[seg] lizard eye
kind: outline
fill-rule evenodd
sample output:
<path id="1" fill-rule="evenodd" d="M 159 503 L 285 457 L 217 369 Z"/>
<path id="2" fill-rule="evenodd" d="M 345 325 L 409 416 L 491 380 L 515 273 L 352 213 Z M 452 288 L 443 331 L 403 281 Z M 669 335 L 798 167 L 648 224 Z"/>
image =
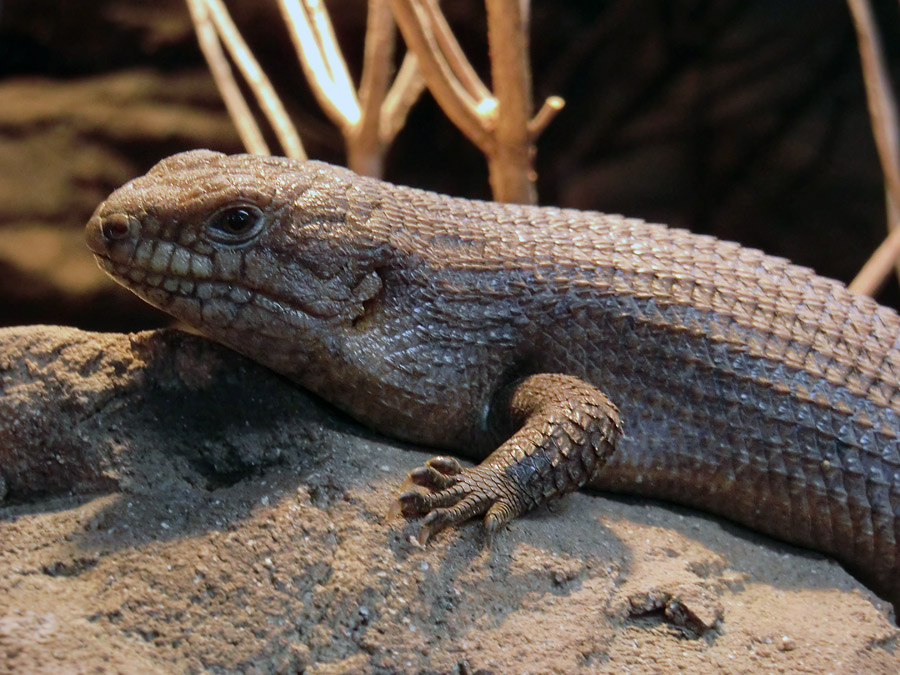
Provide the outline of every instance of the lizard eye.
<path id="1" fill-rule="evenodd" d="M 257 207 L 247 204 L 233 206 L 229 206 L 215 213 L 208 222 L 208 233 L 211 239 L 220 243 L 233 245 L 245 243 L 251 240 L 261 231 L 265 221 L 262 212 Z"/>

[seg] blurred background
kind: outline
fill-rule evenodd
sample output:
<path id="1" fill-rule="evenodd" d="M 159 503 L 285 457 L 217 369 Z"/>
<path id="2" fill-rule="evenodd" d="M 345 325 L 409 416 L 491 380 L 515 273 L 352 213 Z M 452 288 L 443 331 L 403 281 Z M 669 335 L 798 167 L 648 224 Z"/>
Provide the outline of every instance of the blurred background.
<path id="1" fill-rule="evenodd" d="M 884 185 L 869 121 L 853 22 L 844 0 L 647 0 L 589 1 L 535 0 L 532 4 L 531 57 L 535 101 L 559 94 L 567 104 L 537 141 L 538 203 L 619 213 L 711 234 L 789 258 L 847 283 L 885 236 Z M 205 66 L 184 0 L 4 0 L 0 6 L 0 325 L 55 323 L 99 330 L 134 330 L 167 324 L 170 320 L 116 286 L 97 269 L 81 240 L 83 225 L 106 194 L 171 153 L 199 147 L 237 153 L 243 150 Z M 385 179 L 466 197 L 490 198 L 485 159 L 447 119 L 426 91 L 413 109 L 387 156 Z M 344 164 L 344 140 L 313 101 L 274 1 L 228 0 L 228 8 L 295 121 L 311 158 Z M 483 1 L 455 0 L 441 5 L 461 45 L 485 82 L 490 82 Z M 358 78 L 366 16 L 366 0 L 328 0 L 327 4 L 350 69 Z M 900 82 L 900 2 L 872 0 L 894 82 Z M 889 279 L 878 300 L 897 308 L 900 300 L 896 278 Z"/>

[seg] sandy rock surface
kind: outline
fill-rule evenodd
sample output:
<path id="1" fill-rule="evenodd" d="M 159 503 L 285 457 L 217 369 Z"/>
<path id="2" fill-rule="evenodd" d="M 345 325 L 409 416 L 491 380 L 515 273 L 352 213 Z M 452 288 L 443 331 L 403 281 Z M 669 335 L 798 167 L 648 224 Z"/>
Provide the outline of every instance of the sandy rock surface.
<path id="1" fill-rule="evenodd" d="M 488 550 L 478 522 L 441 535 L 424 550 L 409 542 L 416 525 L 387 517 L 404 474 L 431 455 L 374 436 L 282 379 L 203 339 L 172 331 L 104 335 L 49 326 L 0 330 L 0 642 L 0 672 L 289 672 L 328 673 L 831 672 L 896 673 L 900 668 L 897 628 L 889 617 L 889 608 L 832 562 L 704 516 L 645 502 L 578 493 L 512 524 Z"/>

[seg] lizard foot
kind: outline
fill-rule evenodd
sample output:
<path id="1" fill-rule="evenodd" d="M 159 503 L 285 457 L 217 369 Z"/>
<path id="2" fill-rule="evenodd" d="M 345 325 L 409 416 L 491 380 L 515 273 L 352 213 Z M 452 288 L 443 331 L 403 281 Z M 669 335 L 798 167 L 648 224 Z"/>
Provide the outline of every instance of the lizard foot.
<path id="1" fill-rule="evenodd" d="M 416 541 L 423 546 L 435 534 L 448 527 L 459 524 L 475 516 L 485 514 L 484 521 L 489 543 L 501 528 L 525 510 L 518 496 L 514 479 L 506 474 L 500 466 L 486 464 L 464 469 L 457 460 L 449 457 L 436 457 L 427 461 L 425 465 L 410 472 L 406 483 L 426 488 L 431 491 L 409 490 L 399 496 L 400 511 L 406 517 L 426 515 L 420 526 Z"/>
<path id="2" fill-rule="evenodd" d="M 556 374 L 537 374 L 517 381 L 500 391 L 492 408 L 499 422 L 497 428 L 515 431 L 478 466 L 464 469 L 455 459 L 437 456 L 409 474 L 406 486 L 414 485 L 421 489 L 408 490 L 401 495 L 397 506 L 404 517 L 424 516 L 417 539 L 423 545 L 435 534 L 445 528 L 483 514 L 488 541 L 507 523 L 526 511 L 578 489 L 589 481 L 607 461 L 621 433 L 618 411 L 605 395 L 590 384 L 571 376 Z"/>

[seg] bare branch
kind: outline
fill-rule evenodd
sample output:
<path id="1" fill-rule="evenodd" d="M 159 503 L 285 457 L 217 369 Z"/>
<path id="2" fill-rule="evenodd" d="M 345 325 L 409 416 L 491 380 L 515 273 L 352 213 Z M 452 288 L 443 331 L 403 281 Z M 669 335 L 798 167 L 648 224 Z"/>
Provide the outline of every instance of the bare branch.
<path id="1" fill-rule="evenodd" d="M 425 81 L 419 69 L 417 60 L 414 54 L 408 51 L 405 56 L 393 84 L 385 97 L 381 112 L 379 127 L 379 135 L 385 145 L 390 144 L 405 123 L 409 110 L 419 97 L 425 86 Z"/>
<path id="2" fill-rule="evenodd" d="M 556 115 L 565 107 L 565 103 L 564 99 L 558 96 L 549 96 L 544 102 L 541 108 L 532 120 L 528 123 L 528 128 L 532 141 L 536 141 L 539 136 Z"/>
<path id="3" fill-rule="evenodd" d="M 346 64 L 339 46 L 326 8 L 323 0 L 303 0 L 304 4 L 316 37 L 316 41 L 325 61 L 331 80 L 336 83 L 339 87 L 349 91 L 353 91 L 353 86 Z"/>
<path id="4" fill-rule="evenodd" d="M 893 248 L 886 246 L 900 226 L 900 146 L 898 142 L 898 123 L 896 106 L 888 73 L 884 64 L 877 26 L 867 0 L 847 0 L 855 23 L 873 133 L 884 175 L 888 215 L 888 226 L 892 233 L 866 264 L 854 281 L 855 290 L 875 289 L 882 283 L 871 278 L 874 269 L 883 269 L 883 265 L 875 265 L 875 257 L 884 255 Z M 900 276 L 900 265 L 897 271 Z"/>
<path id="5" fill-rule="evenodd" d="M 342 130 L 357 124 L 361 114 L 358 102 L 342 57 L 336 56 L 337 46 L 324 7 L 318 6 L 317 0 L 311 0 L 317 5 L 312 10 L 299 0 L 279 0 L 278 4 L 284 19 L 290 28 L 289 32 L 310 87 L 320 105 L 331 120 Z M 311 16 L 312 11 L 317 12 Z"/>
<path id="6" fill-rule="evenodd" d="M 854 279 L 849 285 L 850 289 L 861 294 L 872 295 L 880 288 L 900 255 L 900 227 L 894 227 L 890 233 L 865 264 Z M 900 209 L 889 194 L 887 204 L 889 219 L 896 223 L 900 223 Z"/>
<path id="7" fill-rule="evenodd" d="M 217 31 L 209 16 L 205 0 L 186 0 L 188 5 L 197 35 L 199 44 L 231 118 L 247 151 L 253 154 L 268 155 L 270 151 L 248 105 L 245 100 L 234 77 L 230 66 L 221 47 Z"/>
<path id="8" fill-rule="evenodd" d="M 377 122 L 381 107 L 386 96 L 390 85 L 390 76 L 393 66 L 392 62 L 396 37 L 395 25 L 386 0 L 369 0 L 363 66 L 360 84 L 359 95 L 363 110 L 363 126 L 373 123 L 368 120 L 374 120 L 374 128 L 377 129 Z"/>
<path id="9" fill-rule="evenodd" d="M 479 101 L 475 100 L 454 75 L 436 40 L 428 13 L 424 8 L 421 0 L 391 0 L 391 8 L 408 48 L 415 54 L 423 76 L 431 92 L 449 118 L 475 145 L 488 155 L 494 141 L 485 127 L 484 115 L 478 109 Z"/>
<path id="10" fill-rule="evenodd" d="M 257 63 L 236 28 L 221 0 L 205 0 L 211 17 L 215 24 L 223 43 L 248 83 L 263 111 L 273 128 L 287 156 L 305 160 L 306 155 L 296 130 L 290 121 L 270 82 Z"/>
<path id="11" fill-rule="evenodd" d="M 888 186 L 896 201 L 900 204 L 900 144 L 898 144 L 898 124 L 897 109 L 888 72 L 885 66 L 878 31 L 867 0 L 848 0 L 856 27 L 870 113 L 876 143 Z"/>
<path id="12" fill-rule="evenodd" d="M 440 106 L 455 125 L 487 156 L 493 196 L 500 201 L 535 203 L 533 159 L 535 153 L 534 140 L 564 104 L 561 98 L 553 97 L 548 99 L 534 120 L 530 119 L 532 106 L 531 75 L 528 60 L 528 32 L 529 0 L 486 0 L 493 93 L 485 87 L 466 58 L 439 8 L 436 0 L 391 0 L 391 8 L 409 49 L 415 56 L 427 85 Z"/>
<path id="13" fill-rule="evenodd" d="M 532 163 L 535 150 L 529 128 L 532 101 L 530 69 L 528 62 L 528 49 L 527 28 L 518 0 L 486 0 L 489 45 L 491 57 L 492 82 L 501 113 L 497 116 L 494 151 L 489 156 L 489 174 L 494 197 L 502 202 L 536 203 L 536 196 Z"/>
<path id="14" fill-rule="evenodd" d="M 396 36 L 394 22 L 386 0 L 369 0 L 369 21 L 360 90 L 358 98 L 323 0 L 277 0 L 310 86 L 320 105 L 342 132 L 346 141 L 350 166 L 361 173 L 380 176 L 385 149 L 405 122 L 408 111 L 424 87 L 415 57 L 407 55 L 393 85 L 390 81 Z M 234 122 L 246 147 L 256 153 L 270 153 L 265 139 L 232 73 L 231 66 L 222 49 L 223 44 L 240 70 L 281 142 L 283 151 L 290 157 L 306 158 L 298 136 L 269 82 L 243 40 L 221 0 L 187 0 L 204 53 Z"/>
<path id="15" fill-rule="evenodd" d="M 429 23 L 434 33 L 436 42 L 455 76 L 460 83 L 477 103 L 477 107 L 484 107 L 484 101 L 489 100 L 495 104 L 494 97 L 478 76 L 463 52 L 438 5 L 436 0 L 422 0 L 420 5 L 427 14 Z"/>
<path id="16" fill-rule="evenodd" d="M 341 51 L 323 0 L 304 0 L 307 11 L 311 19 L 316 38 L 332 81 L 336 97 L 336 103 L 348 112 L 348 119 L 351 125 L 356 124 L 359 119 L 359 105 L 353 83 Z"/>
<path id="17" fill-rule="evenodd" d="M 359 154 L 381 158 L 382 139 L 379 131 L 381 112 L 389 88 L 396 35 L 395 26 L 386 0 L 369 0 L 363 66 L 359 94 L 362 110 L 360 122 L 353 129 L 348 141 L 350 148 L 350 168 L 359 171 L 355 165 L 360 159 Z M 380 167 L 377 167 L 377 175 L 381 174 Z"/>

